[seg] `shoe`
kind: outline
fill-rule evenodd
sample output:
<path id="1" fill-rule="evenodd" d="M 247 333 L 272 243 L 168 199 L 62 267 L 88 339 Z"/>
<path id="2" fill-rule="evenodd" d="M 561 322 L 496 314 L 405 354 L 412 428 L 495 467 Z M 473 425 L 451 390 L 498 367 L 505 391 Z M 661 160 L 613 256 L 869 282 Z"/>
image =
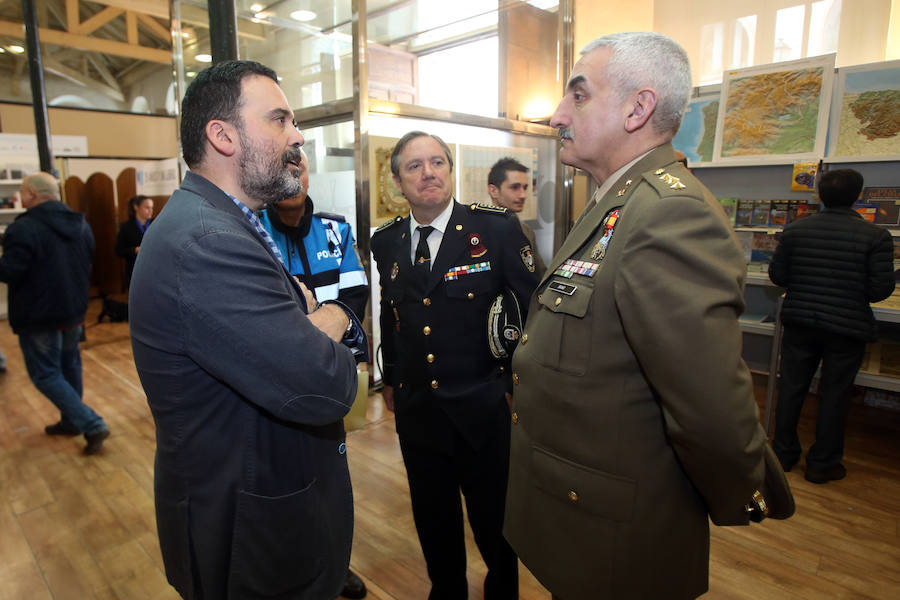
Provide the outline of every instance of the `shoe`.
<path id="1" fill-rule="evenodd" d="M 75 436 L 81 433 L 79 430 L 71 426 L 65 424 L 61 421 L 45 427 L 45 434 L 53 436 Z"/>
<path id="2" fill-rule="evenodd" d="M 797 463 L 799 459 L 790 460 L 786 460 L 779 456 L 778 457 L 779 462 L 782 468 L 785 473 L 790 472 Z"/>
<path id="3" fill-rule="evenodd" d="M 83 451 L 84 455 L 93 455 L 100 451 L 103 445 L 104 440 L 108 438 L 110 434 L 109 429 L 104 429 L 92 434 L 85 434 L 85 438 L 88 442 Z"/>
<path id="4" fill-rule="evenodd" d="M 806 480 L 817 484 L 824 484 L 830 481 L 840 480 L 846 477 L 846 468 L 841 464 L 836 465 L 836 466 L 820 471 L 812 469 L 807 466 L 805 477 Z"/>
<path id="5" fill-rule="evenodd" d="M 342 588 L 341 597 L 353 600 L 365 598 L 367 594 L 367 589 L 364 583 L 360 577 L 348 569 L 343 589 Z"/>

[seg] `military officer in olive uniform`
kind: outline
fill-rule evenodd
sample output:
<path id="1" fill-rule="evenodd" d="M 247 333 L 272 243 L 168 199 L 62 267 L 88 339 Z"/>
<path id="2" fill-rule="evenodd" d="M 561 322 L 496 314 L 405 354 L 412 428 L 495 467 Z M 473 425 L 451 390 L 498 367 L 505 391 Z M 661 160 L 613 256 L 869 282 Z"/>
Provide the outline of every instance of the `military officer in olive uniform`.
<path id="1" fill-rule="evenodd" d="M 414 518 L 432 586 L 430 600 L 467 598 L 466 557 L 460 490 L 465 498 L 468 517 L 477 544 L 488 569 L 484 584 L 486 600 L 518 598 L 517 558 L 502 535 L 509 451 L 510 412 L 506 395 L 511 389 L 509 359 L 495 358 L 489 348 L 488 313 L 498 293 L 507 288 L 524 308 L 537 282 L 532 251 L 516 217 L 503 208 L 458 204 L 451 196 L 452 159 L 448 146 L 438 137 L 414 130 L 399 140 L 391 156 L 391 172 L 411 207 L 411 217 L 390 221 L 373 234 L 371 245 L 381 280 L 381 321 L 385 403 L 395 411 L 396 425 L 409 483 Z"/>
<path id="2" fill-rule="evenodd" d="M 677 160 L 671 144 L 691 92 L 691 74 L 685 51 L 672 40 L 656 33 L 625 33 L 602 37 L 584 49 L 551 122 L 561 132 L 561 162 L 589 171 L 600 188 L 552 260 L 533 297 L 523 338 L 515 352 L 511 452 L 505 535 L 526 566 L 559 600 L 686 599 L 701 595 L 708 589 L 709 517 L 718 525 L 747 524 L 746 505 L 763 480 L 765 435 L 758 421 L 750 374 L 741 357 L 740 315 L 745 271 L 742 252 L 717 200 Z"/>

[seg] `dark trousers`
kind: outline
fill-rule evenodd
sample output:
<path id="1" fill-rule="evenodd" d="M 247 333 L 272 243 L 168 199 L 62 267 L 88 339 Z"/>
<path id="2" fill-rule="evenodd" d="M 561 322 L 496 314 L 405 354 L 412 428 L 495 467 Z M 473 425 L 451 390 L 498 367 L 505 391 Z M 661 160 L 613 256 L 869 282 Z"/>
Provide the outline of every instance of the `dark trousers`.
<path id="1" fill-rule="evenodd" d="M 843 454 L 846 419 L 850 403 L 851 387 L 864 357 L 866 343 L 860 340 L 837 335 L 812 328 L 785 326 L 782 344 L 781 376 L 776 414 L 776 426 L 773 449 L 783 463 L 792 464 L 799 460 L 802 450 L 797 431 L 801 410 L 812 379 L 820 362 L 822 366 L 819 387 L 819 405 L 815 442 L 807 454 L 807 469 L 823 471 L 840 464 Z"/>
<path id="2" fill-rule="evenodd" d="M 484 600 L 518 599 L 518 559 L 502 533 L 509 458 L 509 427 L 502 428 L 481 448 L 474 450 L 455 430 L 448 419 L 443 424 L 448 430 L 433 433 L 445 439 L 452 439 L 452 448 L 445 452 L 411 442 L 400 435 L 400 445 L 408 477 L 414 520 L 432 584 L 429 600 L 462 600 L 468 596 L 463 515 L 460 492 L 464 495 L 468 519 L 477 545 L 488 570 L 484 583 Z"/>

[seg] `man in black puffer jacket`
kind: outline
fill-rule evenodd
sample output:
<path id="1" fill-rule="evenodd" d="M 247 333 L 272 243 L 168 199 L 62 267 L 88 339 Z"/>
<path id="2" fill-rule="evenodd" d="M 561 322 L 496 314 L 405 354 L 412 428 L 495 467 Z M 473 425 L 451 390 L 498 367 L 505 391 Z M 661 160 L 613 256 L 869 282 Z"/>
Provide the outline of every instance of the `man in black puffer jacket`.
<path id="1" fill-rule="evenodd" d="M 95 245 L 93 235 L 82 213 L 75 212 L 59 201 L 59 182 L 49 173 L 35 173 L 24 178 L 20 191 L 23 205 L 27 210 L 8 227 L 3 238 L 3 254 L 0 258 L 0 280 L 9 284 L 9 324 L 18 336 L 28 374 L 37 389 L 50 399 L 61 412 L 60 422 L 44 427 L 48 435 L 84 435 L 87 441 L 84 454 L 96 454 L 110 433 L 102 418 L 82 401 L 82 374 L 79 341 L 88 301 L 89 280 Z"/>
<path id="2" fill-rule="evenodd" d="M 863 176 L 851 169 L 840 169 L 824 173 L 817 187 L 824 208 L 822 212 L 789 224 L 781 235 L 769 272 L 772 282 L 788 289 L 781 316 L 784 326 L 779 397 L 776 413 L 776 429 L 773 448 L 786 472 L 799 461 L 802 450 L 797 431 L 800 412 L 818 364 L 822 362 L 815 444 L 807 452 L 805 478 L 816 484 L 844 478 L 847 472 L 842 464 L 844 433 L 852 385 L 863 359 L 866 343 L 877 340 L 877 326 L 869 304 L 888 298 L 894 289 L 892 236 L 887 229 L 867 222 L 851 208 L 863 188 Z"/>

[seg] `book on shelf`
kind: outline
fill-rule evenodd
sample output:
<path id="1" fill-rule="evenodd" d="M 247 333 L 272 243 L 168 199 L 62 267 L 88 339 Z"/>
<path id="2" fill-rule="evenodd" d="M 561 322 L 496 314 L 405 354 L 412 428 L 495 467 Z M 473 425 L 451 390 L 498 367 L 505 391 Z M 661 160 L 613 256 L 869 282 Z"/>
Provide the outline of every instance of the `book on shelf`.
<path id="1" fill-rule="evenodd" d="M 735 226 L 750 226 L 752 222 L 752 217 L 754 205 L 754 201 L 750 200 L 739 200 L 737 204 L 735 216 Z"/>
<path id="2" fill-rule="evenodd" d="M 776 248 L 778 244 L 776 237 L 763 232 L 753 232 L 751 244 L 751 254 L 750 261 L 751 265 L 755 264 L 763 266 L 760 270 L 766 271 L 772 259 Z"/>
<path id="3" fill-rule="evenodd" d="M 769 224 L 775 226 L 784 226 L 789 222 L 790 212 L 790 202 L 786 200 L 775 200 L 771 204 L 769 219 Z"/>
<path id="4" fill-rule="evenodd" d="M 864 203 L 860 202 L 853 205 L 853 209 L 861 215 L 867 222 L 875 223 L 877 213 L 878 205 L 873 203 Z"/>
<path id="5" fill-rule="evenodd" d="M 729 222 L 734 226 L 735 220 L 735 216 L 738 203 L 738 199 L 734 197 L 726 197 L 717 199 L 724 211 Z"/>
<path id="6" fill-rule="evenodd" d="M 755 200 L 754 204 L 751 223 L 752 226 L 761 227 L 769 226 L 769 221 L 771 206 L 771 201 L 767 200 Z"/>
<path id="7" fill-rule="evenodd" d="M 861 202 L 867 204 L 873 204 L 877 206 L 875 218 L 875 223 L 889 226 L 897 226 L 900 222 L 900 187 L 882 187 L 870 186 L 863 189 Z"/>
<path id="8" fill-rule="evenodd" d="M 789 214 L 788 221 L 789 223 L 813 214 L 818 211 L 819 205 L 816 203 L 812 203 L 802 200 L 791 200 L 789 206 Z"/>
<path id="9" fill-rule="evenodd" d="M 791 185 L 790 189 L 793 191 L 813 191 L 819 164 L 818 162 L 798 162 L 794 163 L 793 168 Z"/>

